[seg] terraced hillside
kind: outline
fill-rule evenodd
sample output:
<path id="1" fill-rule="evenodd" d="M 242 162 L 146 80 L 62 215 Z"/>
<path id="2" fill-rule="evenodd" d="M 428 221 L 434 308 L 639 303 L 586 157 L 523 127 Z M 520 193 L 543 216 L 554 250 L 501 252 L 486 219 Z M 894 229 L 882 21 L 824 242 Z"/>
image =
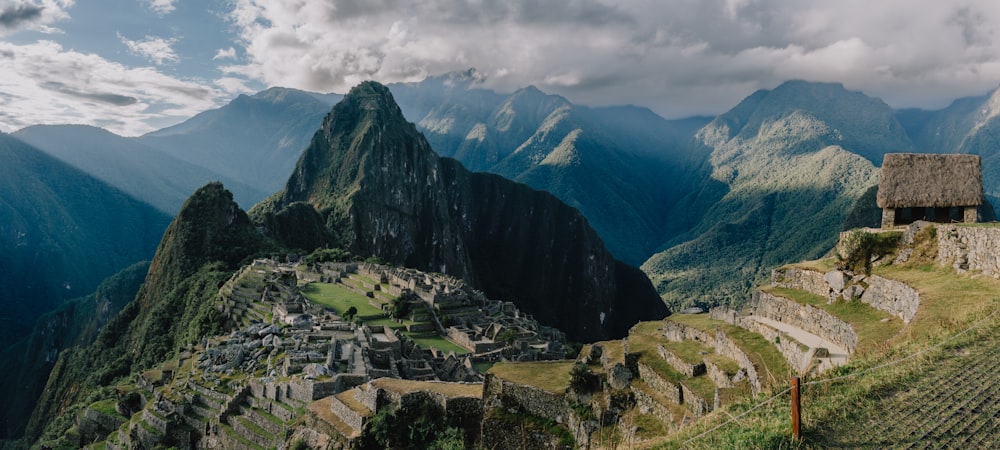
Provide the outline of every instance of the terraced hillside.
<path id="1" fill-rule="evenodd" d="M 760 313 L 775 312 L 754 304 L 762 297 L 770 297 L 823 311 L 848 323 L 858 339 L 847 364 L 822 373 L 809 373 L 803 379 L 803 442 L 795 443 L 790 438 L 789 393 L 781 383 L 757 398 L 741 400 L 672 436 L 645 443 L 655 448 L 765 448 L 801 446 L 805 448 L 991 448 L 1000 438 L 994 427 L 1000 410 L 1000 390 L 997 386 L 997 345 L 1000 341 L 1000 282 L 998 278 L 1000 228 L 995 225 L 935 225 L 920 223 L 903 230 L 899 245 L 888 253 L 873 256 L 877 261 L 870 274 L 848 273 L 843 279 L 833 276 L 838 260 L 833 258 L 790 265 L 774 270 L 772 286 L 762 288 L 748 307 Z"/>

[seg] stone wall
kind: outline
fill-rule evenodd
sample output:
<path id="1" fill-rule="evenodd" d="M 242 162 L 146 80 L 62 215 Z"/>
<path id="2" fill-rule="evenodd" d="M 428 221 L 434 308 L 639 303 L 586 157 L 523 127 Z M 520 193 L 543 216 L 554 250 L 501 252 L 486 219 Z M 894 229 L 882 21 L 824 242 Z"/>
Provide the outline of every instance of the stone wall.
<path id="1" fill-rule="evenodd" d="M 706 368 L 704 362 L 696 363 L 697 364 L 688 363 L 668 349 L 661 345 L 657 345 L 658 355 L 679 372 L 689 377 L 693 377 L 704 374 L 706 372 Z"/>
<path id="2" fill-rule="evenodd" d="M 667 407 L 661 404 L 641 390 L 635 389 L 633 392 L 635 396 L 637 406 L 641 413 L 651 415 L 657 419 L 663 424 L 665 429 L 669 430 L 673 428 L 673 415 Z"/>
<path id="3" fill-rule="evenodd" d="M 535 387 L 509 382 L 486 373 L 484 381 L 484 399 L 498 397 L 506 409 L 515 408 L 539 417 L 552 420 L 558 423 L 565 423 L 569 408 L 564 395 L 552 393 Z"/>
<path id="4" fill-rule="evenodd" d="M 944 225 L 939 227 L 937 231 L 938 245 L 938 264 L 943 265 L 950 265 L 960 273 L 967 271 L 977 271 L 989 276 L 1000 279 L 1000 228 L 967 226 Z"/>
<path id="5" fill-rule="evenodd" d="M 729 374 L 713 362 L 706 360 L 705 362 L 706 370 L 706 374 L 714 383 L 718 388 L 729 388 L 733 387 L 732 379 Z"/>
<path id="6" fill-rule="evenodd" d="M 810 305 L 802 305 L 794 301 L 775 296 L 759 290 L 754 290 L 746 310 L 751 314 L 773 319 L 799 328 L 847 348 L 849 353 L 853 352 L 858 342 L 857 334 L 849 324 L 825 311 Z"/>
<path id="7" fill-rule="evenodd" d="M 334 414 L 355 430 L 362 431 L 367 418 L 363 416 L 349 407 L 336 397 L 332 397 L 331 402 L 331 409 Z"/>
<path id="8" fill-rule="evenodd" d="M 762 387 L 757 369 L 747 354 L 721 330 L 716 333 L 714 347 L 719 355 L 735 360 L 740 367 L 746 371 L 753 396 L 761 393 Z"/>
<path id="9" fill-rule="evenodd" d="M 861 297 L 861 301 L 870 305 L 875 308 L 899 317 L 906 323 L 910 322 L 916 314 L 919 307 L 920 297 L 918 292 L 904 283 L 872 275 L 864 280 L 868 285 Z"/>
<path id="10" fill-rule="evenodd" d="M 703 416 L 712 411 L 712 405 L 705 399 L 698 395 L 683 382 L 680 385 L 684 402 L 695 416 Z"/>
<path id="11" fill-rule="evenodd" d="M 776 347 L 792 368 L 802 374 L 808 368 L 811 362 L 811 353 L 809 348 L 802 345 L 788 334 L 755 320 L 751 317 L 745 316 L 735 316 L 731 323 L 752 332 L 759 334 L 768 341 L 774 343 Z"/>
<path id="12" fill-rule="evenodd" d="M 670 320 L 664 320 L 662 329 L 665 338 L 674 342 L 681 342 L 687 340 L 697 341 L 709 346 L 713 346 L 714 340 L 710 333 Z"/>
<path id="13" fill-rule="evenodd" d="M 639 362 L 638 367 L 640 377 L 645 383 L 665 397 L 667 400 L 679 405 L 682 404 L 683 396 L 681 388 L 672 382 L 663 378 L 650 367 L 646 364 Z"/>
<path id="14" fill-rule="evenodd" d="M 824 274 L 820 272 L 789 267 L 782 267 L 772 270 L 771 281 L 772 285 L 783 288 L 803 290 L 829 299 L 831 292 L 831 287 L 824 278 Z"/>

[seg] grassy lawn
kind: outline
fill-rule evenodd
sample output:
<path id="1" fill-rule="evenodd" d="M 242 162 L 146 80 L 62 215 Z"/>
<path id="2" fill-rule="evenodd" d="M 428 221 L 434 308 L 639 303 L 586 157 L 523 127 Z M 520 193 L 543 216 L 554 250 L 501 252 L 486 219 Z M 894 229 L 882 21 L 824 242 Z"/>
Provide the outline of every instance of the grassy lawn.
<path id="1" fill-rule="evenodd" d="M 311 301 L 332 309 L 341 314 L 353 305 L 358 311 L 357 316 L 368 316 L 384 314 L 382 310 L 375 307 L 368 303 L 369 298 L 334 284 L 328 283 L 317 283 L 313 282 L 302 288 L 301 292 Z"/>
<path id="2" fill-rule="evenodd" d="M 453 351 L 458 355 L 470 353 L 470 351 L 452 342 L 444 337 L 435 334 L 431 335 L 425 332 L 417 333 L 404 332 L 403 334 L 412 340 L 418 345 L 423 348 L 436 348 L 445 353 Z"/>
<path id="3" fill-rule="evenodd" d="M 571 361 L 544 361 L 542 362 L 521 362 L 517 363 L 501 362 L 493 366 L 488 372 L 504 380 L 536 387 L 552 393 L 563 394 L 569 386 L 570 372 L 575 362 Z"/>

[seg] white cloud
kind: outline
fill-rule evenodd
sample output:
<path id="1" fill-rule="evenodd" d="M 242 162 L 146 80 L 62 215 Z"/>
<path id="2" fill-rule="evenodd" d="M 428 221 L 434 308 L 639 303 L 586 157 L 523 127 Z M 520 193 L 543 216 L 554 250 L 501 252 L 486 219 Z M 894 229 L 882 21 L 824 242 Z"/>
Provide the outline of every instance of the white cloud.
<path id="1" fill-rule="evenodd" d="M 181 59 L 173 49 L 172 45 L 177 42 L 175 38 L 167 39 L 147 35 L 144 40 L 132 40 L 128 39 L 119 33 L 118 36 L 122 43 L 126 45 L 131 53 L 145 58 L 158 65 L 162 65 L 166 62 L 176 63 Z"/>
<path id="2" fill-rule="evenodd" d="M 226 99 L 225 93 L 215 86 L 168 76 L 150 67 L 129 67 L 105 59 L 101 56 L 64 49 L 58 44 L 47 40 L 22 46 L 0 41 L 0 129 L 11 131 L 35 124 L 81 123 L 102 127 L 119 134 L 129 136 L 137 135 L 179 122 L 207 109 L 216 107 Z"/>
<path id="3" fill-rule="evenodd" d="M 176 8 L 175 6 L 176 0 L 146 0 L 147 6 L 152 10 L 159 15 L 165 15 L 173 12 Z"/>
<path id="4" fill-rule="evenodd" d="M 351 0 L 234 0 L 230 19 L 239 32 L 247 63 L 230 65 L 224 69 L 270 84 L 313 90 L 343 92 L 362 80 L 411 81 L 433 74 L 473 67 L 488 75 L 487 85 L 504 91 L 531 84 L 581 103 L 601 104 L 628 103 L 647 105 L 668 116 L 722 112 L 756 89 L 769 88 L 791 78 L 843 82 L 847 87 L 882 97 L 895 106 L 939 106 L 958 96 L 982 94 L 1000 84 L 1000 2 L 884 0 L 847 0 L 832 2 L 825 0 L 636 0 L 606 4 L 604 0 L 572 0 L 485 2 L 479 0 L 361 1 Z"/>
<path id="5" fill-rule="evenodd" d="M 218 49 L 217 54 L 211 59 L 215 60 L 232 59 L 237 59 L 236 51 L 234 47 L 230 47 L 226 49 Z"/>

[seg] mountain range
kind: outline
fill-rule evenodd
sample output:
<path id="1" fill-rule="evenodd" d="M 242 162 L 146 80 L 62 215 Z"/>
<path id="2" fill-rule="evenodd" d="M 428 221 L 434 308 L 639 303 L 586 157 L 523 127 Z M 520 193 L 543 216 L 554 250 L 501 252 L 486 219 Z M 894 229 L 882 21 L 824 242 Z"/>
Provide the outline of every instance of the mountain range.
<path id="1" fill-rule="evenodd" d="M 189 307 L 186 325 L 175 324 L 166 307 L 141 291 L 134 306 L 108 302 L 126 310 L 121 319 L 110 319 L 103 345 L 122 351 L 118 340 L 142 347 L 139 356 L 117 358 L 94 371 L 94 383 L 123 375 L 157 360 L 202 330 L 217 326 L 209 311 L 197 308 L 234 266 L 253 254 L 278 249 L 306 252 L 322 246 L 342 246 L 361 256 L 455 274 L 495 295 L 520 301 L 522 307 L 582 339 L 618 335 L 634 318 L 667 310 L 645 303 L 653 286 L 670 307 L 742 303 L 749 289 L 776 264 L 817 257 L 829 250 L 838 231 L 847 226 L 879 225 L 873 196 L 882 155 L 889 152 L 958 152 L 982 155 L 987 199 L 1000 198 L 998 93 L 958 100 L 940 111 L 894 110 L 882 101 L 833 83 L 787 82 L 773 89 L 758 91 L 719 117 L 666 120 L 640 106 L 588 108 L 529 86 L 506 95 L 483 88 L 472 71 L 379 88 L 357 98 L 394 98 L 398 106 L 391 117 L 352 117 L 350 127 L 331 108 L 343 96 L 274 88 L 201 114 L 184 123 L 137 138 L 123 138 L 99 129 L 79 126 L 31 127 L 0 138 L 4 192 L 0 197 L 0 297 L 4 302 L 9 356 L 40 345 L 43 324 L 92 313 L 57 312 L 32 327 L 32 320 L 76 297 L 83 303 L 102 279 L 150 255 L 171 214 L 182 211 L 186 195 L 209 181 L 218 180 L 189 200 L 212 198 L 201 212 L 241 229 L 235 242 L 203 240 L 204 248 L 174 252 L 178 259 L 155 260 L 145 286 L 181 285 L 168 296 Z M 53 391 L 31 429 L 35 436 L 65 398 Z M 86 344 L 94 332 L 67 331 L 65 341 Z M 620 306 L 623 295 L 643 298 L 641 312 Z M 79 361 L 109 350 L 87 350 L 71 356 Z M 377 111 L 393 110 L 377 100 L 363 100 Z M 14 357 L 7 359 L 45 368 L 37 359 Z M 504 178 L 552 193 L 554 197 L 508 182 Z M 63 371 L 52 376 L 64 380 L 80 373 Z M 981 216 L 992 219 L 992 208 L 985 204 Z M 556 300 L 555 288 L 572 293 Z M 571 297 L 583 302 L 583 308 L 566 302 Z M 583 270 L 591 279 L 568 274 Z M 240 210 L 258 203 L 248 216 Z M 642 264 L 644 275 L 628 267 Z M 155 276 L 169 272 L 168 283 Z"/>

